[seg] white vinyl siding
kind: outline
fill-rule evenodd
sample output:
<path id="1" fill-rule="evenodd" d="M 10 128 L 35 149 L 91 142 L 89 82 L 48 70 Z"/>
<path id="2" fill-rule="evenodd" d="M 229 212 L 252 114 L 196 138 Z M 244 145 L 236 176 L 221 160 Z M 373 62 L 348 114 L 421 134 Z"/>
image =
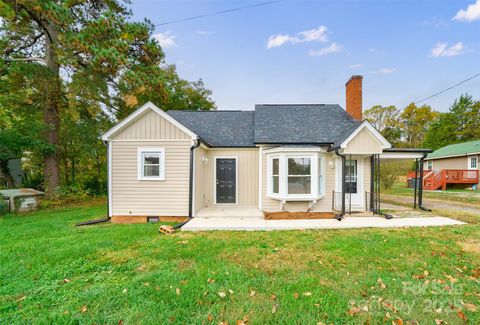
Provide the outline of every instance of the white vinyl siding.
<path id="1" fill-rule="evenodd" d="M 117 216 L 188 216 L 189 172 L 189 151 L 191 144 L 190 140 L 184 141 L 114 141 L 110 143 L 112 147 L 112 215 Z M 165 148 L 165 180 L 160 182 L 138 180 L 138 149 L 147 147 L 158 148 Z"/>

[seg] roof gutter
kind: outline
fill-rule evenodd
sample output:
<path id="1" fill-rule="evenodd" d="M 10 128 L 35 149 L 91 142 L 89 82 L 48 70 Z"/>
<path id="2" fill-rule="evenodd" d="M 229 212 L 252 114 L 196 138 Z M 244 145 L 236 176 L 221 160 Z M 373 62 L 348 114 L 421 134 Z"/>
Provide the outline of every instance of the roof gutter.
<path id="1" fill-rule="evenodd" d="M 342 189 L 341 187 L 342 203 L 341 211 L 340 215 L 338 215 L 337 214 L 336 219 L 340 221 L 345 214 L 345 163 L 346 159 L 345 155 L 339 153 L 340 148 L 336 148 L 334 153 L 342 159 Z"/>
<path id="2" fill-rule="evenodd" d="M 193 218 L 193 189 L 194 167 L 194 150 L 201 145 L 202 141 L 200 137 L 197 137 L 197 138 L 194 143 L 190 148 L 190 158 L 189 179 L 189 202 L 188 219 L 182 223 L 178 224 L 173 227 L 174 229 L 178 229 L 180 228 L 187 223 Z"/>

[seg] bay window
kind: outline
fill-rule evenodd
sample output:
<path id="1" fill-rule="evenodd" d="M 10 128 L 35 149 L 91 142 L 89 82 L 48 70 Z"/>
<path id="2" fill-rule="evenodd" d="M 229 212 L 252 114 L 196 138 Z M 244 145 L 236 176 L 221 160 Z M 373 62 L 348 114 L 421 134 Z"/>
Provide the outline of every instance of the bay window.
<path id="1" fill-rule="evenodd" d="M 288 194 L 311 194 L 311 158 L 307 157 L 301 158 L 288 158 Z"/>
<path id="2" fill-rule="evenodd" d="M 318 152 L 318 149 L 304 152 L 287 150 L 284 151 L 272 149 L 272 154 L 266 153 L 268 161 L 267 172 L 267 190 L 267 195 L 270 197 L 284 200 L 314 200 L 324 195 L 324 184 L 325 180 L 324 175 L 325 158 L 323 152 Z"/>

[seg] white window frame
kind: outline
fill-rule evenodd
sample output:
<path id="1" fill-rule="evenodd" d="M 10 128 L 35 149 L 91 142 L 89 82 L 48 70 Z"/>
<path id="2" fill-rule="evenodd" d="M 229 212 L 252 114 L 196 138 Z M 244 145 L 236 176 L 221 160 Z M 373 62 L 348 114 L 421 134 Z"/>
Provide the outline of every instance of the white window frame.
<path id="1" fill-rule="evenodd" d="M 165 181 L 165 148 L 138 148 L 137 153 L 137 172 L 138 180 L 157 181 Z M 144 167 L 143 154 L 145 153 L 158 153 L 160 157 L 159 158 L 159 176 L 144 176 Z"/>
<path id="2" fill-rule="evenodd" d="M 478 156 L 471 156 L 469 157 L 468 158 L 468 169 L 470 170 L 474 170 L 478 169 Z M 472 167 L 472 162 L 475 161 L 475 165 L 476 166 Z"/>
<path id="3" fill-rule="evenodd" d="M 269 178 L 270 185 L 269 189 L 271 194 L 274 195 L 279 195 L 280 193 L 280 168 L 280 157 L 278 156 L 271 156 L 269 160 L 270 166 L 270 171 L 271 171 L 268 176 Z M 276 158 L 278 161 L 278 175 L 273 175 L 273 162 Z M 274 176 L 278 176 L 278 192 L 274 192 L 274 188 L 273 190 L 274 185 L 273 178 Z"/>
<path id="4" fill-rule="evenodd" d="M 428 160 L 427 163 L 427 168 L 425 168 L 429 171 L 433 171 L 433 160 Z"/>
<path id="5" fill-rule="evenodd" d="M 303 151 L 293 152 L 287 150 L 284 152 L 277 152 L 269 154 L 267 152 L 267 197 L 286 201 L 317 200 L 325 196 L 326 180 L 325 174 L 326 162 L 326 155 L 322 152 Z M 310 194 L 288 194 L 288 158 L 310 158 L 310 166 L 311 188 Z M 277 158 L 279 159 L 279 193 L 273 193 L 273 159 Z M 320 178 L 319 170 L 322 173 Z M 319 182 L 321 182 L 321 186 L 319 186 Z"/>

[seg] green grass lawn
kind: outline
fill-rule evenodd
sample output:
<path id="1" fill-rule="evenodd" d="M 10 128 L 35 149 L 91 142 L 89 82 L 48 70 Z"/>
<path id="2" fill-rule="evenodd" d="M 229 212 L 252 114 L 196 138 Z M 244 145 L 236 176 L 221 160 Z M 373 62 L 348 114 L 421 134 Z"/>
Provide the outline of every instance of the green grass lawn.
<path id="1" fill-rule="evenodd" d="M 460 189 L 449 189 L 445 191 L 438 190 L 434 191 L 423 191 L 424 198 L 447 200 L 466 203 L 475 204 L 480 204 L 480 191 L 476 191 Z M 396 182 L 391 189 L 386 190 L 382 190 L 382 193 L 392 195 L 408 196 L 413 198 L 414 190 L 411 188 L 407 188 L 405 182 Z"/>
<path id="2" fill-rule="evenodd" d="M 176 233 L 169 236 L 158 234 L 158 224 L 128 225 L 103 225 L 75 228 L 73 223 L 102 216 L 106 206 L 98 205 L 41 211 L 26 215 L 9 215 L 0 218 L 0 324 L 25 323 L 66 323 L 127 324 L 131 323 L 174 324 L 217 324 L 222 321 L 234 322 L 247 318 L 250 324 L 281 323 L 314 324 L 321 322 L 328 324 L 391 323 L 395 319 L 435 325 L 435 319 L 447 321 L 451 324 L 462 324 L 465 316 L 470 324 L 480 324 L 480 300 L 480 224 L 452 227 L 397 229 L 365 229 L 312 231 Z"/>

